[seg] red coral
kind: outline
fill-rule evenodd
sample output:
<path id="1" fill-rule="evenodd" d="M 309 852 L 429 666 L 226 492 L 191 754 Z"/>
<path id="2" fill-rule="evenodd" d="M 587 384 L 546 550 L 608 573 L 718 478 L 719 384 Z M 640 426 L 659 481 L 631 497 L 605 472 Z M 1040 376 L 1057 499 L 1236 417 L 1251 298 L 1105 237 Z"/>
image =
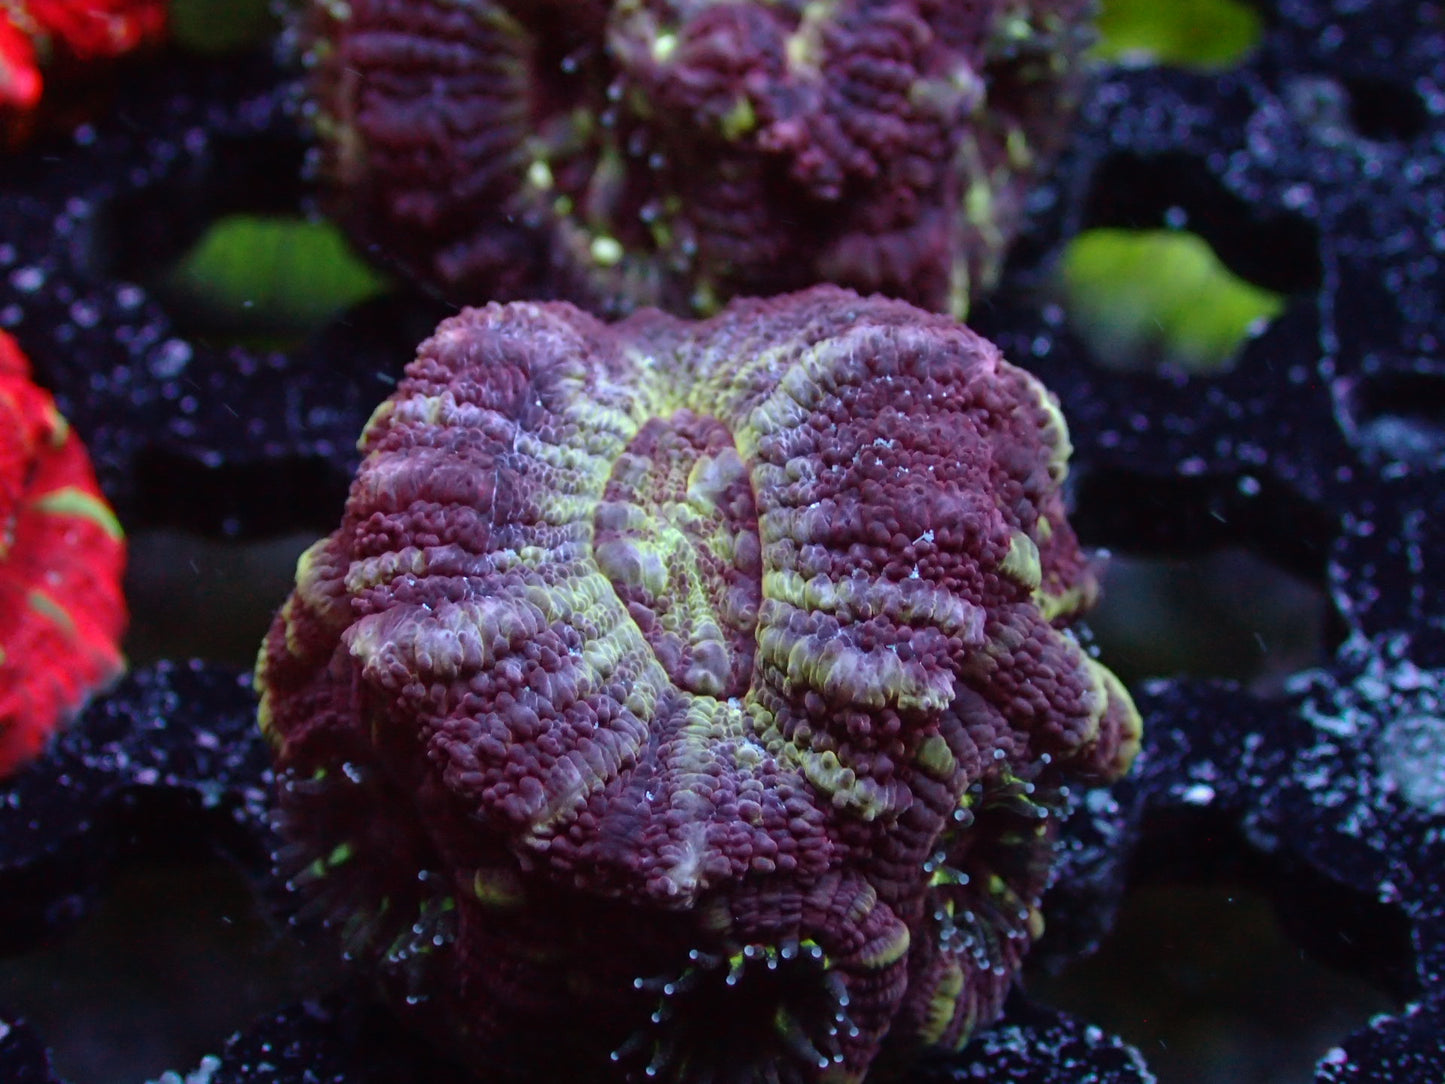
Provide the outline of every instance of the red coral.
<path id="1" fill-rule="evenodd" d="M 710 312 L 731 295 L 772 294 L 826 280 L 962 314 L 970 296 L 991 282 L 1020 217 L 1023 193 L 1057 148 L 1077 91 L 1087 0 L 860 0 L 700 3 L 666 0 L 561 4 L 492 0 L 476 3 L 313 0 L 305 34 L 334 209 L 361 242 L 458 302 L 527 296 L 565 297 L 610 313 L 652 303 L 677 312 Z"/>
<path id="2" fill-rule="evenodd" d="M 120 582 L 124 564 L 124 546 L 119 524 L 99 493 L 83 444 L 55 409 L 51 397 L 28 380 L 28 362 L 10 337 L 0 331 L 0 777 L 8 774 L 40 750 L 59 722 L 96 687 L 112 679 L 123 667 L 117 644 L 126 620 Z"/>
<path id="3" fill-rule="evenodd" d="M 705 1080 L 859 1080 L 887 1039 L 901 1053 L 921 1042 L 957 1044 L 994 1016 L 1038 924 L 1064 779 L 1115 777 L 1133 756 L 1139 723 L 1126 691 L 1061 628 L 1096 592 L 1060 503 L 1068 436 L 1049 394 L 966 328 L 903 304 L 822 287 L 791 297 L 733 304 L 713 320 L 691 325 L 649 310 L 610 328 L 566 304 L 488 306 L 445 321 L 371 420 L 341 528 L 309 550 L 258 660 L 262 724 L 276 751 L 287 861 L 352 954 L 374 960 L 403 1009 L 492 1074 L 515 1062 L 549 1079 L 651 1078 Z"/>
<path id="4" fill-rule="evenodd" d="M 29 114 L 39 102 L 42 90 L 42 82 L 32 40 L 0 8 L 0 109 Z"/>
<path id="5" fill-rule="evenodd" d="M 13 145 L 23 141 L 36 125 L 44 87 L 43 71 L 59 71 L 62 80 L 71 79 L 87 66 L 118 58 L 143 46 L 156 44 L 165 37 L 168 18 L 166 0 L 0 0 L 0 138 L 0 143 Z"/>

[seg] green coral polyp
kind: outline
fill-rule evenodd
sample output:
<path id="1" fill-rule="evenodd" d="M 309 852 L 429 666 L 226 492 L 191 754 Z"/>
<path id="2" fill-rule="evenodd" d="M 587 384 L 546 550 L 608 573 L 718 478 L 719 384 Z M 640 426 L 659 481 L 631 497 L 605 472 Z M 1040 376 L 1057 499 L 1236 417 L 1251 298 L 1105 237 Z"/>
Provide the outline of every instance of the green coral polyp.
<path id="1" fill-rule="evenodd" d="M 1059 626 L 1096 595 L 1093 565 L 1079 550 L 1061 504 L 1067 432 L 1046 391 L 963 326 L 900 303 L 822 287 L 795 296 L 736 304 L 695 325 L 650 311 L 609 327 L 565 304 L 518 304 L 466 311 L 442 324 L 363 433 L 363 460 L 338 531 L 309 550 L 257 662 L 262 721 L 281 775 L 280 819 L 299 886 L 413 1019 L 477 1066 L 514 1065 L 538 1078 L 859 1081 L 887 1042 L 901 1056 L 925 1041 L 954 1045 L 995 1015 L 1038 924 L 1067 779 L 1107 780 L 1126 768 L 1139 722 L 1125 690 Z"/>

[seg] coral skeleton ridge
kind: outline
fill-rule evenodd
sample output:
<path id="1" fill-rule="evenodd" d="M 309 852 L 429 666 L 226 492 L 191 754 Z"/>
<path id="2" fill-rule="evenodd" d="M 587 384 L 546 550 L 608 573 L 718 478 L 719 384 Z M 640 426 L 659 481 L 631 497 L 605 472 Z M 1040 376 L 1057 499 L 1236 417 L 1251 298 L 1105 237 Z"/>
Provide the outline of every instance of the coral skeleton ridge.
<path id="1" fill-rule="evenodd" d="M 1043 386 L 961 325 L 901 303 L 820 286 L 785 298 L 737 303 L 694 325 L 649 309 L 610 327 L 565 303 L 492 305 L 445 320 L 371 419 L 341 528 L 308 551 L 258 660 L 262 723 L 280 769 L 280 819 L 292 881 L 352 954 L 375 966 L 400 1009 L 478 1064 L 680 1080 L 859 1080 L 885 1049 L 902 1058 L 921 1044 L 959 1045 L 997 1014 L 1022 956 L 1043 925 L 1039 911 L 1069 781 L 1116 778 L 1138 747 L 1139 721 L 1126 690 L 1062 626 L 1095 598 L 1094 572 L 1063 516 L 1068 434 Z"/>

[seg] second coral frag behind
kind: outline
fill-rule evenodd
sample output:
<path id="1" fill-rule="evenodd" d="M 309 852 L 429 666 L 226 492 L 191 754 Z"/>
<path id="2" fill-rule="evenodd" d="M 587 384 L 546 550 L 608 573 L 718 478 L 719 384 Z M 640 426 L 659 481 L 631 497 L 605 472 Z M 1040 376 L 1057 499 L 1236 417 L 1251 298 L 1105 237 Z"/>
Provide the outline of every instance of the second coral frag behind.
<path id="1" fill-rule="evenodd" d="M 126 551 L 120 526 L 99 492 L 85 448 L 45 392 L 30 381 L 28 362 L 12 338 L 0 331 L 0 777 L 8 774 L 40 751 L 51 734 L 91 691 L 115 678 L 124 667 L 118 644 L 127 616 L 120 586 Z"/>
<path id="2" fill-rule="evenodd" d="M 564 298 L 611 315 L 652 304 L 677 313 L 709 314 L 734 295 L 767 296 L 821 282 L 880 292 L 958 316 L 993 280 L 1022 216 L 1024 196 L 1061 147 L 1081 87 L 1091 5 L 1084 0 L 994 0 L 969 4 L 918 0 L 702 4 L 669 0 L 589 0 L 563 4 L 515 0 L 313 3 L 300 27 L 332 210 L 365 249 L 460 305 L 492 300 Z"/>

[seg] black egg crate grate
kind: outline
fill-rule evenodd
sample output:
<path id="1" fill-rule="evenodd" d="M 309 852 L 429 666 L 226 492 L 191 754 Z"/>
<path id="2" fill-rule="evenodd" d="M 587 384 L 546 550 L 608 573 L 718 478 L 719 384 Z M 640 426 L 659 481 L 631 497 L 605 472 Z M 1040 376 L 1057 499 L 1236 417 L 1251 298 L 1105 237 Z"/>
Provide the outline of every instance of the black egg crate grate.
<path id="1" fill-rule="evenodd" d="M 1413 0 L 1284 0 L 1262 4 L 1264 41 L 1242 65 L 1220 74 L 1151 67 L 1107 71 L 1087 99 L 1071 152 L 1042 192 L 1001 286 L 970 321 L 1060 394 L 1074 437 L 1080 533 L 1093 544 L 1175 555 L 1231 544 L 1327 585 L 1339 627 L 1332 660 L 1267 699 L 1223 682 L 1166 679 L 1136 690 L 1147 728 L 1136 771 L 1109 794 L 1085 795 L 1070 823 L 1044 950 L 1081 952 L 1107 929 L 1129 865 L 1217 861 L 1221 835 L 1251 854 L 1301 944 L 1381 985 L 1406 1006 L 1321 1051 L 1317 1081 L 1445 1081 L 1445 352 L 1445 6 Z M 0 324 L 14 334 L 91 448 L 104 486 L 128 526 L 178 525 L 216 537 L 255 537 L 298 527 L 328 530 L 355 464 L 354 436 L 439 313 L 426 300 L 394 294 L 362 305 L 290 354 L 209 348 L 184 334 L 158 300 L 130 283 L 184 251 L 210 221 L 233 211 L 294 211 L 301 203 L 304 148 L 284 78 L 267 58 L 167 62 L 134 77 L 111 114 L 65 147 L 0 160 Z M 212 664 L 179 662 L 142 667 L 86 712 L 46 761 L 0 789 L 0 951 L 13 952 L 67 929 L 105 892 L 110 874 L 129 852 L 182 845 L 220 850 L 264 875 L 268 772 L 247 675 Z M 1236 274 L 1287 296 L 1287 305 L 1223 376 L 1117 373 L 1097 363 L 1041 287 L 1064 242 L 1085 228 L 1179 225 L 1201 234 Z M 233 1037 L 209 1073 L 213 1083 L 442 1079 L 415 1051 L 374 1038 L 361 1006 L 337 1000 L 281 1009 Z M 1139 1053 L 1089 1024 L 1017 998 L 1003 1021 L 956 1056 L 918 1068 L 916 1081 L 1126 1082 L 1152 1080 Z M 0 1020 L 0 1081 L 52 1082 L 42 1038 L 20 1020 Z"/>

